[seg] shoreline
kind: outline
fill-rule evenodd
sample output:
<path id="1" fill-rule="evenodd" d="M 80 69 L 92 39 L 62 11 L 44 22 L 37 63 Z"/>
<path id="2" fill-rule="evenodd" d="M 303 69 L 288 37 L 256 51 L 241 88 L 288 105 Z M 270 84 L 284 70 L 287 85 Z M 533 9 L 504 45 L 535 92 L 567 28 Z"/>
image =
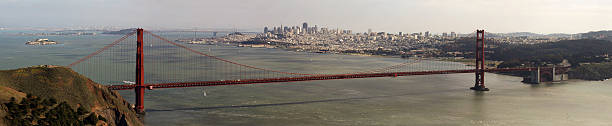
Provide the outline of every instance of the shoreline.
<path id="1" fill-rule="evenodd" d="M 285 51 L 296 52 L 300 52 L 318 54 L 334 54 L 338 55 L 355 56 L 379 57 L 390 58 L 410 59 L 415 60 L 423 60 L 442 61 L 460 63 L 469 66 L 475 66 L 475 59 L 469 59 L 453 57 L 413 57 L 403 58 L 402 56 L 398 55 L 377 55 L 373 54 L 357 53 L 351 53 L 329 52 L 324 52 L 310 51 L 297 48 L 289 48 L 276 45 L 265 44 L 275 47 L 273 48 L 276 49 L 280 49 Z M 485 60 L 487 67 L 496 68 L 502 61 L 497 61 Z M 242 48 L 258 48 L 260 47 L 244 46 L 237 46 L 241 44 L 241 42 L 240 42 L 227 42 L 227 45 Z M 301 50 L 303 51 L 298 51 Z"/>
<path id="2" fill-rule="evenodd" d="M 298 48 L 288 48 L 288 46 L 286 46 L 275 44 L 265 44 L 267 45 L 275 48 L 285 50 L 283 51 L 298 52 L 321 54 L 330 54 L 352 56 L 360 56 L 377 57 L 392 58 L 396 58 L 416 60 L 424 60 L 439 61 L 459 63 L 472 67 L 475 66 L 475 59 L 466 59 L 462 57 L 411 57 L 405 58 L 400 55 L 378 55 L 374 54 L 356 53 L 351 53 L 331 52 L 327 52 L 312 50 L 305 50 Z M 504 61 L 497 61 L 485 60 L 486 67 L 489 68 L 496 68 Z M 234 41 L 236 42 L 223 42 L 226 43 L 222 46 L 231 46 L 249 48 L 257 48 L 259 47 L 245 46 L 237 46 L 243 43 L 242 42 L 238 42 Z M 524 77 L 516 74 L 512 74 L 500 72 L 494 72 L 492 73 L 498 74 L 519 77 Z M 585 80 L 589 81 L 589 79 L 573 78 L 571 79 Z"/>

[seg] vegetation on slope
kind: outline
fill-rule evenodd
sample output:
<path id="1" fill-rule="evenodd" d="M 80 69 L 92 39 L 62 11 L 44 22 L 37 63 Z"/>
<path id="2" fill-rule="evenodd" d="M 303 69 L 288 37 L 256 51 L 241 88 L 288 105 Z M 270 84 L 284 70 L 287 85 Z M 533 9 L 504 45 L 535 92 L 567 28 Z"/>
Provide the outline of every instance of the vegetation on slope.
<path id="1" fill-rule="evenodd" d="M 82 106 L 78 107 L 77 110 L 73 110 L 71 106 L 67 102 L 63 102 L 59 103 L 53 98 L 49 99 L 42 99 L 42 98 L 30 95 L 27 95 L 27 97 L 22 99 L 19 103 L 14 97 L 11 97 L 10 101 L 4 104 L 7 108 L 8 114 L 5 118 L 10 125 L 49 125 L 54 126 L 75 125 L 95 125 L 101 120 L 104 122 L 108 121 L 103 117 L 87 110 Z"/>
<path id="2" fill-rule="evenodd" d="M 112 125 L 142 125 L 141 121 L 137 118 L 136 112 L 131 108 L 129 103 L 122 98 L 117 92 L 111 91 L 104 86 L 96 83 L 85 77 L 73 71 L 68 68 L 51 66 L 37 66 L 35 67 L 23 68 L 12 70 L 4 70 L 0 71 L 0 89 L 5 90 L 13 90 L 22 94 L 29 94 L 32 96 L 39 96 L 39 100 L 48 99 L 46 100 L 55 99 L 59 102 L 65 101 L 65 105 L 62 105 L 61 112 L 65 112 L 70 113 L 67 107 L 76 112 L 79 107 L 99 115 L 108 120 L 105 124 Z M 24 102 L 19 100 L 25 98 L 20 95 L 12 95 L 0 93 L 0 103 L 6 103 L 10 102 L 9 97 L 15 97 L 14 104 L 21 104 Z M 9 111 L 7 105 L 1 104 L 0 109 L 0 124 L 9 122 L 4 117 L 9 116 Z M 48 111 L 55 108 L 59 105 L 53 105 Z M 30 104 L 30 101 L 25 102 Z"/>
<path id="3" fill-rule="evenodd" d="M 574 76 L 570 76 L 571 78 L 575 78 L 587 80 L 603 80 L 607 79 L 612 78 L 612 62 L 608 62 L 606 63 L 601 63 L 587 64 L 581 65 L 575 68 L 571 71 L 569 71 L 569 74 Z"/>
<path id="4" fill-rule="evenodd" d="M 608 54 L 612 54 L 612 42 L 604 40 L 595 40 L 586 39 L 582 40 L 565 40 L 557 42 L 534 44 L 513 44 L 491 41 L 487 41 L 486 55 L 485 55 L 488 60 L 492 60 L 510 62 L 517 62 L 522 64 L 526 63 L 527 64 L 532 62 L 559 63 L 566 59 L 572 64 L 576 64 L 586 62 L 605 62 L 607 61 L 603 55 Z M 461 52 L 473 52 L 475 49 L 475 39 L 471 38 L 467 38 L 456 41 L 456 43 L 442 46 L 441 49 L 447 52 L 452 52 L 456 51 Z M 469 54 L 465 58 L 473 58 L 473 55 Z"/>
<path id="5" fill-rule="evenodd" d="M 514 44 L 504 43 L 487 40 L 486 59 L 498 61 L 504 61 L 497 67 L 502 68 L 522 66 L 538 66 L 544 64 L 556 64 L 560 63 L 564 60 L 568 60 L 572 67 L 571 71 L 569 72 L 571 78 L 590 80 L 601 80 L 611 78 L 612 72 L 608 67 L 611 61 L 608 54 L 612 54 L 612 42 L 604 40 L 586 39 L 581 40 L 565 40 L 557 42 L 534 44 Z M 445 45 L 440 48 L 444 51 L 451 52 L 473 52 L 475 47 L 475 38 L 465 38 L 458 41 L 454 44 Z M 465 54 L 466 58 L 473 58 L 473 54 Z M 580 66 L 585 63 L 592 64 L 587 66 Z"/>

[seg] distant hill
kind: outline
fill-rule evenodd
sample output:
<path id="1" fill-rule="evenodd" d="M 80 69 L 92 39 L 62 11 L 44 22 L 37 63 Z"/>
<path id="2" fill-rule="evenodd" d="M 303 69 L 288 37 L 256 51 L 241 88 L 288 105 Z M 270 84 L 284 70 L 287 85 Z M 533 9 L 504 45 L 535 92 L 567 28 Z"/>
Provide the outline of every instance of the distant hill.
<path id="1" fill-rule="evenodd" d="M 485 32 L 485 37 L 490 38 L 510 37 L 570 37 L 573 35 L 571 34 L 558 33 L 548 34 L 541 34 L 529 32 L 520 32 L 502 33 L 497 33 Z M 471 37 L 475 36 L 475 32 L 467 34 L 463 34 L 459 36 L 467 37 Z"/>
<path id="2" fill-rule="evenodd" d="M 505 61 L 512 61 L 510 60 L 519 61 L 544 62 L 554 63 L 558 63 L 565 59 L 569 60 L 572 64 L 598 62 L 605 62 L 605 57 L 602 56 L 609 54 L 612 54 L 612 42 L 604 40 L 584 39 L 580 40 L 564 40 L 557 42 L 548 43 L 544 43 L 527 46 L 499 46 L 503 48 L 490 49 L 496 52 L 490 56 L 491 59 Z"/>
<path id="3" fill-rule="evenodd" d="M 119 35 L 123 35 L 136 31 L 137 28 L 131 28 L 129 29 L 124 29 L 117 31 L 107 31 L 102 33 L 102 34 L 106 34 Z"/>
<path id="4" fill-rule="evenodd" d="M 486 58 L 490 60 L 505 61 L 530 62 L 541 62 L 558 63 L 567 58 L 573 65 L 582 62 L 602 62 L 603 58 L 602 56 L 608 54 L 612 54 L 612 42 L 604 40 L 588 39 L 582 39 L 580 40 L 564 40 L 556 42 L 535 44 L 531 45 L 520 45 L 491 41 L 487 41 L 487 51 L 491 52 L 490 54 L 486 54 Z M 444 45 L 439 48 L 446 52 L 453 52 L 457 51 L 462 52 L 473 52 L 475 45 L 475 38 L 464 38 L 458 40 L 452 44 Z M 473 55 L 465 55 L 469 58 Z"/>
<path id="5" fill-rule="evenodd" d="M 511 33 L 492 33 L 497 35 L 500 36 L 516 37 L 525 36 L 544 36 L 544 34 L 540 34 L 528 32 L 513 32 Z"/>
<path id="6" fill-rule="evenodd" d="M 11 98 L 20 99 L 24 98 L 26 94 L 39 97 L 43 99 L 55 99 L 59 102 L 66 102 L 75 109 L 80 106 L 91 112 L 93 112 L 106 119 L 106 122 L 99 122 L 98 125 L 143 125 L 137 117 L 136 112 L 130 108 L 130 104 L 126 101 L 115 91 L 111 91 L 104 86 L 96 83 L 89 79 L 75 72 L 68 68 L 53 66 L 36 66 L 32 67 L 10 70 L 0 70 L 0 103 L 2 103 L 0 107 L 0 125 L 8 125 L 5 117 L 9 114 L 4 103 L 8 103 Z"/>
<path id="7" fill-rule="evenodd" d="M 581 33 L 582 38 L 595 39 L 609 40 L 612 41 L 612 30 L 603 30 L 601 31 L 593 31 L 586 33 Z"/>
<path id="8" fill-rule="evenodd" d="M 529 44 L 525 45 L 511 44 L 492 41 L 488 41 L 485 55 L 487 60 L 504 61 L 497 67 L 515 67 L 523 65 L 534 66 L 545 64 L 558 64 L 566 60 L 568 60 L 574 70 L 570 71 L 570 77 L 573 78 L 589 80 L 600 80 L 612 78 L 612 66 L 610 54 L 612 54 L 612 42 L 606 40 L 588 39 L 582 39 L 580 40 L 564 40 L 556 42 L 535 44 L 531 45 Z M 472 54 L 475 46 L 475 38 L 464 38 L 456 41 L 456 43 L 441 46 L 440 49 L 446 52 L 464 52 L 466 58 L 474 58 Z M 580 65 L 582 64 L 589 64 L 587 65 Z"/>

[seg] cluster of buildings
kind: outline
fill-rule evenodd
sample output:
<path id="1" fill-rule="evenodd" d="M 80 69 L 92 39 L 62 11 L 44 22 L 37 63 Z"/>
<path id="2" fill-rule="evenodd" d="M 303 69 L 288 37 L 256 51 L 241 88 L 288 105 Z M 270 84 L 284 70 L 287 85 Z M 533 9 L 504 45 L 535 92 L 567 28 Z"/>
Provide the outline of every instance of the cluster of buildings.
<path id="1" fill-rule="evenodd" d="M 226 36 L 222 37 L 218 37 L 198 38 L 183 38 L 175 40 L 177 42 L 183 42 L 189 44 L 203 44 L 212 45 L 220 43 L 228 44 L 235 43 L 240 43 L 252 41 L 258 35 L 250 34 L 243 34 L 236 32 L 235 33 L 231 33 Z M 257 47 L 259 46 L 254 46 Z"/>
<path id="2" fill-rule="evenodd" d="M 516 32 L 514 33 L 489 33 L 485 35 L 487 38 L 496 42 L 506 43 L 513 44 L 532 44 L 545 43 L 556 42 L 564 40 L 571 40 L 582 39 L 579 34 L 548 34 L 546 35 L 542 34 L 538 34 L 526 32 Z"/>
<path id="3" fill-rule="evenodd" d="M 20 33 L 17 35 L 30 36 L 72 36 L 89 35 L 96 35 L 96 33 L 92 32 L 56 32 L 54 33 Z"/>
<path id="4" fill-rule="evenodd" d="M 264 29 L 263 33 L 268 37 L 270 37 L 274 35 L 297 35 L 318 34 L 351 34 L 353 30 L 346 30 L 334 29 L 324 28 L 326 27 L 321 28 L 316 25 L 313 27 L 309 27 L 307 22 L 303 23 L 301 27 L 299 26 L 284 26 L 268 28 L 269 27 L 264 27 Z"/>
<path id="5" fill-rule="evenodd" d="M 604 30 L 602 31 L 590 31 L 592 32 L 578 34 L 580 38 L 587 39 L 599 39 L 612 40 L 612 30 Z"/>
<path id="6" fill-rule="evenodd" d="M 519 36 L 517 37 L 505 37 L 495 38 L 491 38 L 491 40 L 498 42 L 514 44 L 533 44 L 544 43 L 557 42 L 563 40 L 574 40 L 578 38 L 560 37 L 533 37 L 523 36 Z"/>
<path id="7" fill-rule="evenodd" d="M 300 26 L 264 27 L 263 33 L 257 34 L 230 34 L 227 36 L 215 38 L 205 38 L 193 40 L 182 40 L 191 44 L 237 43 L 241 47 L 287 48 L 298 51 L 334 53 L 353 53 L 377 55 L 397 55 L 415 57 L 426 57 L 448 53 L 442 52 L 437 48 L 442 45 L 452 43 L 462 37 L 471 37 L 475 34 L 466 34 L 460 35 L 455 32 L 446 32 L 439 34 L 432 34 L 430 31 L 406 34 L 402 32 L 395 33 L 379 32 L 375 32 L 370 29 L 366 32 L 361 33 L 345 29 L 321 27 L 316 25 L 312 26 L 305 22 Z M 487 39 L 499 42 L 515 44 L 530 44 L 551 42 L 555 42 L 560 40 L 577 39 L 574 35 L 549 35 L 545 36 L 541 35 L 530 35 L 533 33 L 503 33 L 499 34 L 493 33 L 487 33 Z"/>
<path id="8" fill-rule="evenodd" d="M 288 43 L 286 48 L 291 48 L 300 51 L 336 53 L 355 53 L 385 55 L 404 55 L 408 54 L 415 55 L 425 55 L 429 54 L 428 51 L 435 51 L 434 46 L 447 43 L 452 43 L 458 36 L 455 32 L 445 33 L 437 35 L 431 34 L 429 31 L 425 32 L 406 34 L 402 32 L 395 34 L 384 32 L 373 32 L 370 28 L 368 32 L 360 33 L 355 33 L 351 30 L 341 29 L 337 28 L 333 29 L 318 26 L 310 27 L 307 23 L 303 23 L 302 26 L 295 26 L 265 27 L 262 34 L 257 35 L 255 39 L 263 42 Z"/>

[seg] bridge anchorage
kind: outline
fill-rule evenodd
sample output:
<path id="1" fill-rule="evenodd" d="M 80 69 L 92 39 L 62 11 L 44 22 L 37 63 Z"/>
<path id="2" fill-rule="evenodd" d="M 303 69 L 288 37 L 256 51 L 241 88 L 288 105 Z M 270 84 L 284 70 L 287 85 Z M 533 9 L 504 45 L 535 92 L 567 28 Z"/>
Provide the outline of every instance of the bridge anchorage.
<path id="1" fill-rule="evenodd" d="M 446 74 L 461 73 L 475 73 L 475 85 L 469 89 L 476 91 L 490 91 L 485 85 L 484 72 L 524 71 L 532 71 L 532 75 L 523 80 L 527 83 L 541 83 L 541 75 L 547 75 L 543 78 L 553 78 L 550 80 L 563 80 L 567 78 L 566 74 L 556 74 L 564 72 L 566 67 L 531 67 L 509 68 L 486 68 L 485 63 L 485 34 L 484 30 L 477 30 L 476 39 L 475 55 L 476 59 L 476 67 L 436 69 L 431 69 L 421 70 L 433 65 L 425 64 L 416 68 L 408 67 L 412 63 L 408 62 L 373 70 L 354 73 L 332 74 L 315 74 L 286 72 L 257 67 L 239 63 L 218 57 L 190 48 L 186 45 L 176 43 L 153 33 L 142 29 L 138 29 L 128 34 L 108 45 L 66 66 L 71 68 L 76 65 L 106 51 L 110 51 L 109 55 L 116 54 L 120 57 L 111 57 L 111 63 L 118 62 L 128 62 L 130 69 L 126 71 L 130 74 L 135 73 L 134 84 L 108 85 L 109 90 L 134 90 L 135 94 L 135 104 L 134 109 L 140 113 L 145 113 L 144 100 L 145 89 L 153 90 L 159 88 L 176 88 L 233 85 L 256 84 L 287 82 L 325 80 L 348 79 L 383 77 L 393 77 L 419 75 Z M 154 59 L 163 61 L 153 62 L 147 65 L 148 70 L 166 72 L 174 70 L 167 66 L 172 64 L 173 60 L 166 57 L 170 57 L 179 54 L 175 51 L 184 51 L 188 54 L 196 55 L 197 57 L 191 57 L 183 63 L 191 65 L 185 65 L 177 64 L 181 67 L 185 66 L 189 67 L 193 66 L 195 70 L 189 71 L 190 68 L 184 68 L 176 72 L 161 76 L 156 76 L 153 78 L 164 81 L 151 83 L 145 79 L 145 50 L 148 54 L 152 53 L 156 55 L 165 54 L 163 58 L 147 58 L 147 60 Z M 93 60 L 92 64 L 102 69 L 115 69 L 107 71 L 117 71 L 126 70 L 120 66 L 126 64 L 114 64 L 109 68 L 98 62 L 110 62 L 107 58 L 102 60 Z M 197 77 L 197 80 L 183 80 L 183 78 L 178 79 L 173 77 L 163 78 L 161 77 L 174 75 L 179 76 L 185 75 L 181 73 L 195 72 L 204 77 Z M 134 63 L 132 59 L 125 56 L 134 56 L 132 52 L 136 53 L 135 71 L 132 71 L 130 63 Z M 207 76 L 201 72 L 209 72 L 216 77 Z M 201 70 L 198 68 L 220 68 L 211 70 Z M 118 50 L 107 50 L 115 46 L 119 46 Z M 90 72 L 96 73 L 95 68 L 94 71 L 85 71 L 85 73 Z M 119 77 L 113 79 L 127 79 Z M 163 50 L 160 52 L 154 52 L 157 50 Z M 125 40 L 131 42 L 122 42 Z M 129 46 L 125 48 L 120 46 Z M 173 52 L 164 52 L 169 50 Z M 200 60 L 206 60 L 201 63 Z M 135 38 L 127 39 L 135 36 Z"/>

